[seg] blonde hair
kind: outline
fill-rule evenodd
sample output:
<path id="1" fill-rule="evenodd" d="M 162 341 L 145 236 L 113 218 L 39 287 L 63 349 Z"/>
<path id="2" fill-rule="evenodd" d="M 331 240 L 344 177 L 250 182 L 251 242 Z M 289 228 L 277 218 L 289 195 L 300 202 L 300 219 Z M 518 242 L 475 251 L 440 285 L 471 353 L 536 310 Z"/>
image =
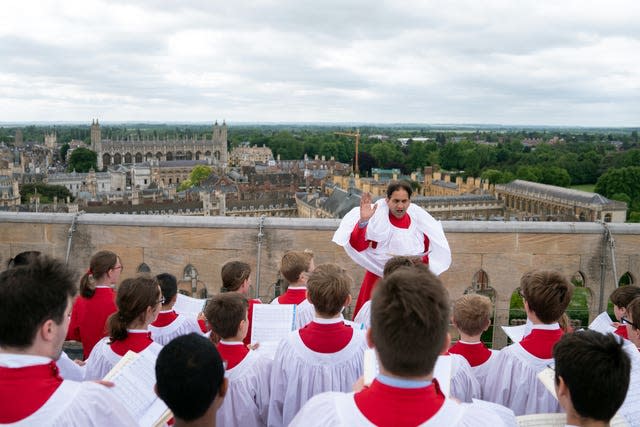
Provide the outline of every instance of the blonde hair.
<path id="1" fill-rule="evenodd" d="M 476 335 L 481 333 L 486 329 L 489 322 L 492 310 L 492 304 L 490 299 L 485 296 L 477 294 L 467 294 L 457 299 L 454 304 L 453 315 L 454 322 L 460 331 L 469 335 Z"/>
<path id="2" fill-rule="evenodd" d="M 303 251 L 289 251 L 284 254 L 281 261 L 280 270 L 283 277 L 290 283 L 298 281 L 301 274 L 309 271 L 313 257 L 313 252 L 309 250 L 305 250 Z"/>

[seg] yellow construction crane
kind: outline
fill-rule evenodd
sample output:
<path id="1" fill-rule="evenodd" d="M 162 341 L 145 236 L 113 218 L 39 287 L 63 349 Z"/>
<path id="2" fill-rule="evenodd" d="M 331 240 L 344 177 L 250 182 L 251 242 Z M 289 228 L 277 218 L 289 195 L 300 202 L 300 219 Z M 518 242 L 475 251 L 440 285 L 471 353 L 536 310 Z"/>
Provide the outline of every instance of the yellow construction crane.
<path id="1" fill-rule="evenodd" d="M 358 128 L 355 133 L 351 132 L 334 132 L 335 135 L 341 135 L 346 136 L 355 137 L 355 153 L 354 174 L 359 176 L 358 154 L 359 151 L 360 133 Z"/>

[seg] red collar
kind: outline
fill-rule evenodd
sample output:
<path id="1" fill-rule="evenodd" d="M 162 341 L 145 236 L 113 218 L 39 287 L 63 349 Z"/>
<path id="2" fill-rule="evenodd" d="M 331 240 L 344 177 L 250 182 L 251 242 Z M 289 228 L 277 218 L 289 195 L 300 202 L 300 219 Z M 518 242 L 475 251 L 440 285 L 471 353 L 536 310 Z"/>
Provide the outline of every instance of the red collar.
<path id="1" fill-rule="evenodd" d="M 445 402 L 445 397 L 442 393 L 436 381 L 424 388 L 412 389 L 393 387 L 374 380 L 371 386 L 354 395 L 356 405 L 362 414 L 371 422 L 377 426 L 386 427 L 406 427 L 420 425 L 435 415 Z"/>
<path id="2" fill-rule="evenodd" d="M 59 374 L 58 369 L 54 361 L 47 364 L 15 368 L 0 367 L 0 402 L 4 402 L 2 411 L 0 411 L 0 423 L 11 423 L 19 421 L 31 415 L 43 406 L 54 393 L 63 381 Z"/>
<path id="3" fill-rule="evenodd" d="M 411 223 L 411 218 L 406 212 L 402 218 L 397 218 L 389 212 L 389 217 L 390 223 L 394 226 L 398 228 L 408 229 Z"/>
<path id="4" fill-rule="evenodd" d="M 175 311 L 171 311 L 163 312 L 159 313 L 156 319 L 151 325 L 155 327 L 164 327 L 170 325 L 173 321 L 177 319 L 178 315 Z"/>
<path id="5" fill-rule="evenodd" d="M 123 356 L 130 350 L 139 353 L 148 347 L 153 341 L 151 338 L 151 333 L 147 331 L 142 332 L 128 332 L 127 337 L 123 340 L 115 341 L 110 344 L 111 349 L 118 355 Z"/>
<path id="6" fill-rule="evenodd" d="M 246 356 L 249 352 L 249 349 L 242 343 L 234 345 L 232 344 L 226 344 L 221 342 L 217 344 L 217 348 L 219 352 L 221 357 L 226 363 L 226 370 L 231 369 L 238 365 Z"/>
<path id="7" fill-rule="evenodd" d="M 471 367 L 479 366 L 487 361 L 491 356 L 491 352 L 482 342 L 470 344 L 471 343 L 464 343 L 459 341 L 451 347 L 448 352 L 454 354 L 458 354 L 464 357 L 469 363 Z"/>
<path id="8" fill-rule="evenodd" d="M 549 359 L 553 357 L 552 353 L 553 347 L 560 339 L 564 333 L 561 328 L 549 330 L 547 329 L 533 329 L 530 334 L 526 336 L 520 341 L 520 345 L 528 352 L 534 356 L 543 359 Z"/>
<path id="9" fill-rule="evenodd" d="M 626 325 L 622 324 L 614 331 L 614 333 L 626 339 L 628 339 L 628 333 Z"/>
<path id="10" fill-rule="evenodd" d="M 278 302 L 281 304 L 300 304 L 306 297 L 306 288 L 296 289 L 289 289 L 285 293 L 278 298 Z"/>
<path id="11" fill-rule="evenodd" d="M 313 321 L 298 331 L 301 339 L 306 346 L 313 351 L 321 353 L 335 353 L 346 347 L 350 342 L 353 335 L 353 328 L 347 326 L 342 322 L 337 323 L 321 324 Z"/>

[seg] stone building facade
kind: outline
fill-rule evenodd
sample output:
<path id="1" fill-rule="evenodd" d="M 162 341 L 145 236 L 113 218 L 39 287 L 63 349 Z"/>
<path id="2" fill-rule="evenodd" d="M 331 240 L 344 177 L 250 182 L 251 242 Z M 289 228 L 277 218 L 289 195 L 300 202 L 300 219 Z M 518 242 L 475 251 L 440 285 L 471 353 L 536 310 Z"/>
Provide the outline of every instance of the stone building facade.
<path id="1" fill-rule="evenodd" d="M 268 163 L 274 160 L 273 154 L 271 149 L 265 146 L 260 147 L 253 145 L 255 146 L 242 146 L 234 148 L 229 155 L 229 166 L 232 167 L 252 166 L 258 163 Z"/>
<path id="2" fill-rule="evenodd" d="M 142 139 L 110 140 L 102 139 L 101 129 L 98 120 L 93 120 L 91 127 L 91 149 L 98 154 L 98 167 L 101 171 L 104 167 L 112 165 L 139 163 L 153 159 L 161 161 L 182 160 L 202 160 L 208 158 L 212 159 L 217 166 L 226 167 L 228 161 L 227 144 L 227 126 L 224 121 L 220 126 L 216 120 L 212 130 L 212 137 L 210 141 L 206 136 L 189 138 L 159 139 Z"/>
<path id="3" fill-rule="evenodd" d="M 510 183 L 496 186 L 495 191 L 498 198 L 504 201 L 507 210 L 517 214 L 521 219 L 567 221 L 579 221 L 626 222 L 627 203 L 610 200 L 598 194 L 521 180 L 516 180 Z"/>

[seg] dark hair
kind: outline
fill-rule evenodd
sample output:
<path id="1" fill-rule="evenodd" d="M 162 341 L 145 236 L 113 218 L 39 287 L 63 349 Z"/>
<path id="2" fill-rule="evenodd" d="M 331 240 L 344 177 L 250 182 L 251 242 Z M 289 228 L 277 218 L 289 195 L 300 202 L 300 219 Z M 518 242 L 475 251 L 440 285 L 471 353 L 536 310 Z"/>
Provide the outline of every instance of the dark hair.
<path id="1" fill-rule="evenodd" d="M 99 251 L 91 257 L 89 270 L 82 277 L 80 283 L 80 293 L 82 297 L 91 298 L 95 293 L 96 280 L 98 280 L 106 274 L 107 274 L 109 270 L 116 266 L 119 258 L 114 252 L 108 251 Z"/>
<path id="2" fill-rule="evenodd" d="M 154 277 L 144 276 L 138 276 L 138 277 L 126 279 L 120 285 L 117 291 L 116 301 L 116 305 L 118 309 L 115 313 L 111 314 L 107 321 L 109 332 L 110 342 L 123 340 L 128 336 L 127 327 L 136 320 L 144 316 L 147 308 L 156 306 L 161 295 L 158 282 Z"/>
<path id="3" fill-rule="evenodd" d="M 155 276 L 158 282 L 161 289 L 162 295 L 164 300 L 164 304 L 169 304 L 170 302 L 177 293 L 177 280 L 175 276 L 171 274 L 167 273 L 162 273 Z"/>
<path id="4" fill-rule="evenodd" d="M 35 257 L 31 263 L 10 269 L 0 273 L 0 300 L 3 306 L 0 312 L 0 347 L 27 348 L 33 344 L 38 328 L 46 321 L 50 319 L 57 324 L 62 324 L 64 313 L 68 306 L 70 298 L 74 297 L 77 293 L 76 280 L 76 273 L 61 261 L 45 256 Z"/>
<path id="5" fill-rule="evenodd" d="M 564 275 L 555 271 L 534 270 L 524 274 L 521 279 L 521 292 L 531 311 L 533 311 L 540 321 L 546 324 L 557 322 L 565 311 L 571 299 L 573 291 L 573 287 Z"/>
<path id="6" fill-rule="evenodd" d="M 405 266 L 410 267 L 415 265 L 421 263 L 421 257 L 398 256 L 394 256 L 385 262 L 383 273 L 383 277 L 393 272 L 399 268 Z"/>
<path id="7" fill-rule="evenodd" d="M 393 181 L 388 185 L 386 193 L 387 195 L 387 199 L 391 198 L 392 193 L 399 190 L 405 190 L 407 193 L 410 199 L 412 195 L 412 189 L 410 183 L 404 180 L 399 181 Z"/>
<path id="8" fill-rule="evenodd" d="M 626 286 L 621 286 L 616 289 L 611 293 L 610 298 L 611 302 L 615 305 L 620 308 L 626 308 L 631 301 L 637 297 L 640 297 L 640 287 L 632 285 L 624 285 Z"/>
<path id="9" fill-rule="evenodd" d="M 237 334 L 241 321 L 247 319 L 248 301 L 244 296 L 238 293 L 232 292 L 215 295 L 207 304 L 203 313 L 213 332 L 223 339 L 233 337 Z"/>
<path id="10" fill-rule="evenodd" d="M 564 335 L 555 345 L 553 351 L 553 356 L 555 360 L 555 380 L 558 385 L 560 376 L 569 389 L 573 406 L 577 413 L 582 417 L 608 422 L 616 413 L 625 399 L 630 379 L 631 362 L 629 357 L 623 349 L 622 339 L 611 334 L 603 334 L 590 330 L 586 330 Z"/>
<path id="11" fill-rule="evenodd" d="M 371 336 L 382 366 L 393 374 L 406 377 L 428 375 L 433 371 L 437 358 L 445 343 L 449 321 L 449 299 L 448 294 L 439 278 L 429 271 L 428 267 L 421 264 L 410 267 L 402 267 L 384 278 L 376 285 L 371 302 Z"/>
<path id="12" fill-rule="evenodd" d="M 249 264 L 241 261 L 231 261 L 226 263 L 222 266 L 221 273 L 222 285 L 221 292 L 228 292 L 237 291 L 241 286 L 249 277 L 251 273 L 251 268 Z"/>
<path id="13" fill-rule="evenodd" d="M 173 413 L 175 417 L 187 421 L 193 421 L 203 416 L 208 410 L 218 394 L 224 379 L 224 369 L 222 360 L 215 346 L 207 339 L 195 333 L 191 333 L 176 338 L 163 347 L 157 358 L 155 369 L 157 393 Z"/>
<path id="14" fill-rule="evenodd" d="M 41 251 L 24 251 L 17 254 L 7 262 L 7 268 L 12 268 L 20 266 L 29 264 L 39 256 L 41 255 Z"/>
<path id="15" fill-rule="evenodd" d="M 330 316 L 334 316 L 341 312 L 347 299 L 350 294 L 350 289 L 354 282 L 343 267 L 333 264 L 328 263 L 317 266 L 308 278 L 307 285 L 307 293 L 309 301 L 313 304 L 316 312 L 322 315 Z"/>

